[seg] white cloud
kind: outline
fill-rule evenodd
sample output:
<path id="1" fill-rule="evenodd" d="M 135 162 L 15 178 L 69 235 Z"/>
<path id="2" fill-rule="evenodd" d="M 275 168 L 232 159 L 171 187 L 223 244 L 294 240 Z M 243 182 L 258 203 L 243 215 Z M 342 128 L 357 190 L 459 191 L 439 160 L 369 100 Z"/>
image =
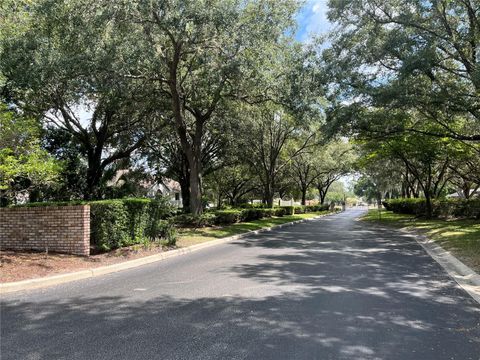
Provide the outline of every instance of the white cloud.
<path id="1" fill-rule="evenodd" d="M 299 30 L 296 37 L 302 42 L 306 42 L 314 35 L 324 34 L 331 29 L 332 25 L 327 18 L 327 10 L 328 12 L 327 0 L 308 0 L 299 14 L 298 20 Z"/>

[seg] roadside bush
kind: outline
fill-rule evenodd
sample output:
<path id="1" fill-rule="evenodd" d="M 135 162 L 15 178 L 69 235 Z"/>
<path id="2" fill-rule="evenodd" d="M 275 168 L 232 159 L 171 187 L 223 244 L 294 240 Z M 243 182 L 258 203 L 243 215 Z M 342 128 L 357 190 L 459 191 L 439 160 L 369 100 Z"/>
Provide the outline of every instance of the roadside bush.
<path id="1" fill-rule="evenodd" d="M 175 227 L 172 221 L 166 220 L 158 220 L 156 228 L 156 234 L 155 238 L 161 241 L 162 244 L 166 246 L 175 246 L 177 238 L 177 232 Z"/>
<path id="2" fill-rule="evenodd" d="M 305 207 L 305 211 L 306 213 L 315 212 L 325 211 L 329 210 L 329 205 L 327 204 L 319 204 L 315 205 L 310 205 Z"/>
<path id="3" fill-rule="evenodd" d="M 434 217 L 445 218 L 451 217 L 480 219 L 480 199 L 441 199 L 441 200 L 432 200 L 432 211 Z M 397 213 L 407 214 L 419 216 L 426 216 L 426 204 L 425 199 L 406 199 L 393 199 L 383 202 L 384 207 L 388 210 Z"/>
<path id="4" fill-rule="evenodd" d="M 179 227 L 194 228 L 204 227 L 213 225 L 216 217 L 214 213 L 208 213 L 208 212 L 201 215 L 197 216 L 190 214 L 183 214 L 177 215 L 172 218 L 173 223 Z"/>
<path id="5" fill-rule="evenodd" d="M 274 213 L 274 216 L 281 217 L 285 215 L 286 213 L 286 209 L 282 207 L 278 207 L 273 209 Z"/>
<path id="6" fill-rule="evenodd" d="M 161 219 L 169 219 L 174 215 L 177 210 L 174 206 L 172 206 L 167 198 L 161 197 L 162 198 L 157 198 L 150 201 L 147 208 L 147 213 L 148 213 L 145 231 L 145 236 L 151 239 L 155 239 L 156 235 L 159 231 L 158 227 Z"/>
<path id="7" fill-rule="evenodd" d="M 414 215 L 419 215 L 424 214 L 426 209 L 425 206 L 425 200 L 416 198 L 408 198 L 404 199 L 393 199 L 383 202 L 384 207 L 388 210 L 397 213 L 409 214 Z"/>
<path id="8" fill-rule="evenodd" d="M 90 226 L 91 234 L 90 241 L 98 250 L 107 251 L 128 245 L 130 242 L 130 237 L 128 225 L 128 217 L 123 202 L 120 200 L 106 200 L 102 201 L 90 202 Z"/>
<path id="9" fill-rule="evenodd" d="M 304 206 L 294 206 L 294 214 L 302 214 L 306 212 L 306 207 Z"/>
<path id="10" fill-rule="evenodd" d="M 151 200 L 147 199 L 127 198 L 129 199 L 123 199 L 121 200 L 125 208 L 127 219 L 127 225 L 129 236 L 129 245 L 136 244 L 141 242 L 147 237 L 146 230 L 150 215 L 148 209 Z"/>
<path id="11" fill-rule="evenodd" d="M 266 209 L 261 209 L 261 218 L 269 218 L 273 216 L 274 216 L 274 209 L 272 208 L 264 208 Z"/>
<path id="12" fill-rule="evenodd" d="M 214 212 L 215 216 L 214 223 L 217 225 L 226 225 L 236 223 L 242 220 L 242 211 L 238 210 L 232 210 L 234 209 L 231 210 L 222 210 L 216 211 Z"/>
<path id="13" fill-rule="evenodd" d="M 248 208 L 241 211 L 241 221 L 247 221 L 245 222 L 257 220 L 261 218 L 262 218 L 262 210 L 264 209 L 258 208 Z"/>
<path id="14" fill-rule="evenodd" d="M 284 206 L 283 209 L 285 209 L 285 215 L 294 215 L 295 213 L 295 207 L 293 206 Z"/>

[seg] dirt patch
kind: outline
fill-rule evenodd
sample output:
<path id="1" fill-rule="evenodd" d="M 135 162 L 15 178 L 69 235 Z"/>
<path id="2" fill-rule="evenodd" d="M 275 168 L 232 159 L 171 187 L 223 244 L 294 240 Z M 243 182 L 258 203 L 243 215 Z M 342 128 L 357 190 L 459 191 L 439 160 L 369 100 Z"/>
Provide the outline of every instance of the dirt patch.
<path id="1" fill-rule="evenodd" d="M 107 253 L 93 255 L 86 257 L 72 255 L 52 253 L 34 252 L 0 251 L 0 282 L 2 283 L 18 281 L 83 270 L 118 263 L 159 253 L 168 250 L 159 245 L 153 245 L 146 247 L 139 245 L 120 249 Z"/>

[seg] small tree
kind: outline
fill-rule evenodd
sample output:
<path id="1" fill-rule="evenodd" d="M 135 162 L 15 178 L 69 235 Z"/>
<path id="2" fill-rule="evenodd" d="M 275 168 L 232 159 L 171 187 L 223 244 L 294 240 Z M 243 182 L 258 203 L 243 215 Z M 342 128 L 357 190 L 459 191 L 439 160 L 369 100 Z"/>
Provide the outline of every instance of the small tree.
<path id="1" fill-rule="evenodd" d="M 51 184 L 57 180 L 58 175 L 61 170 L 61 164 L 57 161 L 44 150 L 40 147 L 40 135 L 41 129 L 38 121 L 11 110 L 2 104 L 0 108 L 0 197 L 5 199 L 7 202 L 15 200 L 18 193 L 23 192 L 28 194 L 33 190 L 38 187 L 45 184 Z"/>

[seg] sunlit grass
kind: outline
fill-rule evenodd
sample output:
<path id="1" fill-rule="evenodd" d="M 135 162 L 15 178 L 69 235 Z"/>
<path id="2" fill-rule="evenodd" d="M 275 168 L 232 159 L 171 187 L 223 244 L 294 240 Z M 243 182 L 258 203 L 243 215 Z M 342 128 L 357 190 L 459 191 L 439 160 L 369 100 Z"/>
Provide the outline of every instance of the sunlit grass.
<path id="1" fill-rule="evenodd" d="M 476 220 L 449 220 L 435 219 L 429 220 L 418 218 L 412 215 L 397 214 L 387 211 L 370 210 L 361 220 L 372 221 L 399 227 L 418 230 L 456 255 L 463 261 L 474 268 L 477 272 L 480 271 L 480 221 Z"/>
<path id="2" fill-rule="evenodd" d="M 179 229 L 179 237 L 177 241 L 177 246 L 183 247 L 217 239 L 231 236 L 251 231 L 274 226 L 298 220 L 311 218 L 328 213 L 328 211 L 322 211 L 324 212 L 319 212 L 304 214 L 298 214 L 280 217 L 275 217 L 262 219 L 249 222 L 243 222 L 221 227 L 210 227 L 194 229 Z"/>

